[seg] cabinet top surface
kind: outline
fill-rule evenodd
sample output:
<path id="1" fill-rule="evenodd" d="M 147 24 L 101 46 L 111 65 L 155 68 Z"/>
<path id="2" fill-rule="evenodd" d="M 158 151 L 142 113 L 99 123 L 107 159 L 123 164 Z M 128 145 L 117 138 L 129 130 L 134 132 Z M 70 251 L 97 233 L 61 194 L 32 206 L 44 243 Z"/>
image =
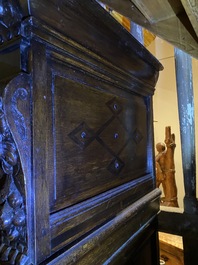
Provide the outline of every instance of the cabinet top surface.
<path id="1" fill-rule="evenodd" d="M 2 29 L 1 40 L 2 43 L 9 40 L 13 37 L 20 34 L 20 26 L 22 21 L 26 18 L 33 17 L 52 28 L 56 31 L 68 36 L 94 52 L 107 58 L 111 58 L 117 56 L 119 61 L 119 51 L 124 50 L 128 57 L 128 60 L 135 60 L 139 64 L 147 64 L 154 68 L 156 72 L 164 69 L 157 59 L 152 55 L 129 33 L 107 12 L 94 0 L 89 0 L 85 1 L 81 0 L 66 1 L 48 0 L 19 0 L 18 4 L 10 0 L 4 0 L 2 6 L 2 16 L 0 20 L 0 25 Z M 109 46 L 104 44 L 109 43 Z"/>

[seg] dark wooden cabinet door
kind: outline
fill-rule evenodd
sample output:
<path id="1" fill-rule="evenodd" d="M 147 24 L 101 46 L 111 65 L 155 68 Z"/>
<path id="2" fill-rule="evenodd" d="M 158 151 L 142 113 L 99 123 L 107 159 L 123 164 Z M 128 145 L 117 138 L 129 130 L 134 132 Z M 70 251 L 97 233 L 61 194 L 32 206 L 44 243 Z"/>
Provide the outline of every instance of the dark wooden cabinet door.
<path id="1" fill-rule="evenodd" d="M 0 85 L 3 98 L 1 106 L 2 117 L 0 125 L 0 133 L 5 151 L 0 154 L 2 176 L 0 182 L 7 183 L 1 190 L 5 197 L 0 205 L 0 229 L 1 233 L 0 260 L 2 264 L 80 264 L 148 264 L 158 264 L 156 225 L 155 219 L 159 208 L 159 190 L 155 188 L 153 158 L 152 97 L 161 66 L 155 58 L 128 33 L 95 1 L 80 1 L 32 0 L 27 3 L 21 1 L 16 5 L 7 0 L 3 9 L 5 22 L 9 17 L 17 19 L 10 22 L 10 32 L 13 31 L 13 38 L 7 39 L 8 32 L 5 27 L 2 37 L 3 44 L 0 48 L 0 55 L 2 71 Z M 22 203 L 18 210 L 21 214 L 18 223 L 15 217 L 18 213 L 14 207 L 10 208 L 10 198 L 13 192 L 17 193 Z M 19 30 L 15 36 L 14 28 Z M 8 218 L 8 212 L 14 218 Z"/>

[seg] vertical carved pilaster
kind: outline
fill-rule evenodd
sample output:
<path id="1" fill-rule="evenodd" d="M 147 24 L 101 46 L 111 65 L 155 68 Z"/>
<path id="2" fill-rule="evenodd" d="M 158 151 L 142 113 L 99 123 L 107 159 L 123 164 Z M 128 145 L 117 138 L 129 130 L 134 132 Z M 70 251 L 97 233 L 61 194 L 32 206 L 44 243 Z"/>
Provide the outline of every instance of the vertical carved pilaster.
<path id="1" fill-rule="evenodd" d="M 28 265 L 32 264 L 33 257 L 31 253 L 33 246 L 33 240 L 29 238 L 33 230 L 30 218 L 32 212 L 31 201 L 31 140 L 30 117 L 30 83 L 31 77 L 28 75 L 23 73 L 11 80 L 7 85 L 5 89 L 3 99 L 0 97 L 0 264 L 19 265 Z"/>
<path id="2" fill-rule="evenodd" d="M 0 188 L 0 256 L 0 262 L 7 262 L 7 264 L 28 264 L 27 247 L 26 213 L 25 210 L 25 199 L 23 195 L 23 189 L 22 184 L 20 180 L 23 179 L 18 152 L 10 131 L 6 121 L 2 103 L 2 99 L 0 99 Z"/>

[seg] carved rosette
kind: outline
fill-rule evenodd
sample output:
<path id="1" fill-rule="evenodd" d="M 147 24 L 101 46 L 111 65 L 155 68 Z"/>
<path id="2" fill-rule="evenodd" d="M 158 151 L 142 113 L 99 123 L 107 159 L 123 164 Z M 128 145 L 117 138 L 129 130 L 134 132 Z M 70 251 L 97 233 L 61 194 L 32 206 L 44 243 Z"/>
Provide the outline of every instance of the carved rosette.
<path id="1" fill-rule="evenodd" d="M 20 179 L 23 179 L 19 156 L 16 146 L 6 121 L 4 112 L 3 107 L 2 100 L 0 97 L 0 265 L 2 261 L 4 265 L 5 264 L 14 264 L 22 265 L 29 264 L 27 253 L 27 235 L 26 224 L 25 201 L 23 194 L 24 193 L 22 184 Z"/>
<path id="2" fill-rule="evenodd" d="M 6 41 L 8 41 L 14 37 L 18 36 L 20 33 L 20 29 L 22 17 L 22 13 L 20 7 L 20 6 L 17 0 L 0 0 L 0 43 L 2 43 Z"/>

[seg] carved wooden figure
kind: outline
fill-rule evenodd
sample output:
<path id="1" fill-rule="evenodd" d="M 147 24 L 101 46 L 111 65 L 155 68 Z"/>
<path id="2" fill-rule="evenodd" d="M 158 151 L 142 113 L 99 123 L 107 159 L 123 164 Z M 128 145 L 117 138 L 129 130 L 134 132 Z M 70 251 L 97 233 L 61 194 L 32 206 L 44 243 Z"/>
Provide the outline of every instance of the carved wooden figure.
<path id="1" fill-rule="evenodd" d="M 161 183 L 162 185 L 165 197 L 161 199 L 161 204 L 165 206 L 166 206 L 178 207 L 177 194 L 177 190 L 175 178 L 175 172 L 174 155 L 174 151 L 176 146 L 175 141 L 175 135 L 171 133 L 171 127 L 169 126 L 165 128 L 165 144 L 163 143 L 157 143 L 156 148 L 158 152 L 158 153 L 155 158 L 156 164 L 156 171 L 157 187 L 159 187 Z"/>
<path id="2" fill-rule="evenodd" d="M 162 68 L 161 64 L 94 0 L 75 0 L 69 1 L 47 0 L 2 0 L 0 4 L 0 92 L 2 99 L 0 106 L 0 247 L 0 265 L 36 265 L 40 264 L 59 265 L 76 264 L 87 265 L 115 264 L 158 265 L 156 219 L 159 208 L 160 190 L 155 187 L 153 155 L 152 97 L 159 72 Z"/>

